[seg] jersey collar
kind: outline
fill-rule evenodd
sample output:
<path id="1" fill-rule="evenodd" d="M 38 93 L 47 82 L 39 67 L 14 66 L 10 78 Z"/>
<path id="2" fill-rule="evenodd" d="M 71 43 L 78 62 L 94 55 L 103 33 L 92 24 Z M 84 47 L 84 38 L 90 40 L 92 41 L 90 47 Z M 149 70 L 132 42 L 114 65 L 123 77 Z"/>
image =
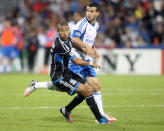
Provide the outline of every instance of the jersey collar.
<path id="1" fill-rule="evenodd" d="M 93 26 L 95 26 L 95 24 L 92 24 L 87 18 L 86 16 L 86 18 L 88 22 L 89 23 Z"/>
<path id="2" fill-rule="evenodd" d="M 57 37 L 62 41 L 67 43 L 68 42 L 72 40 L 70 39 L 72 38 L 68 37 L 67 41 L 64 41 L 64 40 L 60 38 L 60 36 Z"/>

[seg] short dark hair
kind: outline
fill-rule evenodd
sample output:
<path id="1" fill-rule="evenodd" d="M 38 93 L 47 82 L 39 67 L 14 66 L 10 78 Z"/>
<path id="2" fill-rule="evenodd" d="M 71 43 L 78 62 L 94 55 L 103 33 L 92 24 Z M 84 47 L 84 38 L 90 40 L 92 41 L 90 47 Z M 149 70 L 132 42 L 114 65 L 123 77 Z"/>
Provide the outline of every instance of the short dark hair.
<path id="1" fill-rule="evenodd" d="M 96 7 L 96 11 L 100 11 L 100 7 L 97 3 L 93 2 L 91 3 L 90 3 L 86 6 L 92 7 Z"/>
<path id="2" fill-rule="evenodd" d="M 65 21 L 61 22 L 57 25 L 57 31 L 59 31 L 61 27 L 66 26 L 68 26 L 68 23 Z"/>

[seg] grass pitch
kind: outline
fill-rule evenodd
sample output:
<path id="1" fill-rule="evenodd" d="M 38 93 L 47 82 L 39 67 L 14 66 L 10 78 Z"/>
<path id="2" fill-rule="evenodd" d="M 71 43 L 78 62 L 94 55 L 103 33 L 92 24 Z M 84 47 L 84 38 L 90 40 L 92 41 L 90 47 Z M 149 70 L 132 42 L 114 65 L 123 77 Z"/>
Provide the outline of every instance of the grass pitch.
<path id="1" fill-rule="evenodd" d="M 54 91 L 44 90 L 38 90 L 26 98 L 23 96 L 24 90 L 31 81 L 33 79 L 40 81 L 50 81 L 49 76 L 37 75 L 30 74 L 26 75 L 11 74 L 5 75 L 0 74 L 0 131 L 163 131 L 164 129 L 164 76 L 99 76 L 100 81 L 102 85 L 103 104 L 105 112 L 112 112 L 111 115 L 117 117 L 118 120 L 113 124 L 109 125 L 104 125 L 96 124 L 94 117 L 85 102 L 79 105 L 72 113 L 73 123 L 68 123 L 60 113 L 59 110 L 60 107 L 65 105 L 74 97 L 71 97 L 65 93 L 58 92 Z"/>

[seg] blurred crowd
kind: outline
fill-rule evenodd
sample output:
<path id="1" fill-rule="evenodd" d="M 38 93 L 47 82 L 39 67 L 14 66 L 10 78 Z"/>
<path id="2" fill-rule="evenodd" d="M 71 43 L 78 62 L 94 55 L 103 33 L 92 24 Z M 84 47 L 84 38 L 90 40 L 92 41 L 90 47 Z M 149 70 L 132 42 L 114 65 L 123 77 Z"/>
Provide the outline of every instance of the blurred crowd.
<path id="1" fill-rule="evenodd" d="M 99 33 L 96 44 L 99 45 L 102 43 L 102 46 L 106 46 L 111 48 L 120 47 L 130 48 L 139 47 L 149 47 L 154 45 L 156 46 L 160 45 L 164 45 L 164 1 L 162 0 L 107 0 L 105 1 L 100 1 L 101 11 L 101 13 L 99 21 L 101 23 Z"/>
<path id="2" fill-rule="evenodd" d="M 21 71 L 27 72 L 28 71 L 46 74 L 48 69 L 49 61 L 50 50 L 52 43 L 57 37 L 57 32 L 56 28 L 57 24 L 61 21 L 77 21 L 76 16 L 79 15 L 79 18 L 85 17 L 85 7 L 88 2 L 91 1 L 97 2 L 100 6 L 100 15 L 98 21 L 100 25 L 95 43 L 96 47 L 101 48 L 113 49 L 114 48 L 119 48 L 158 47 L 164 47 L 164 0 L 20 0 L 15 6 L 11 7 L 9 11 L 4 14 L 0 13 L 0 73 L 5 72 L 12 72 L 10 71 L 23 72 Z"/>

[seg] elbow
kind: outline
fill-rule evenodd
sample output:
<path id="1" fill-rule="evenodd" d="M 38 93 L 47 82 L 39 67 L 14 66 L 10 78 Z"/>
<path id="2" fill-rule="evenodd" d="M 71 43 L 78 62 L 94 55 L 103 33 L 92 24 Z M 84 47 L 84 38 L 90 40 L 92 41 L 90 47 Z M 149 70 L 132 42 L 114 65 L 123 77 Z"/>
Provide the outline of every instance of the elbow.
<path id="1" fill-rule="evenodd" d="M 78 39 L 78 37 L 72 37 L 72 40 L 74 40 Z"/>
<path id="2" fill-rule="evenodd" d="M 75 37 L 73 37 L 72 40 L 73 43 L 76 43 L 77 38 Z"/>
<path id="3" fill-rule="evenodd" d="M 81 63 L 78 61 L 74 61 L 75 64 L 78 65 Z"/>
<path id="4" fill-rule="evenodd" d="M 79 63 L 78 58 L 75 58 L 71 61 L 74 63 L 78 65 Z"/>

